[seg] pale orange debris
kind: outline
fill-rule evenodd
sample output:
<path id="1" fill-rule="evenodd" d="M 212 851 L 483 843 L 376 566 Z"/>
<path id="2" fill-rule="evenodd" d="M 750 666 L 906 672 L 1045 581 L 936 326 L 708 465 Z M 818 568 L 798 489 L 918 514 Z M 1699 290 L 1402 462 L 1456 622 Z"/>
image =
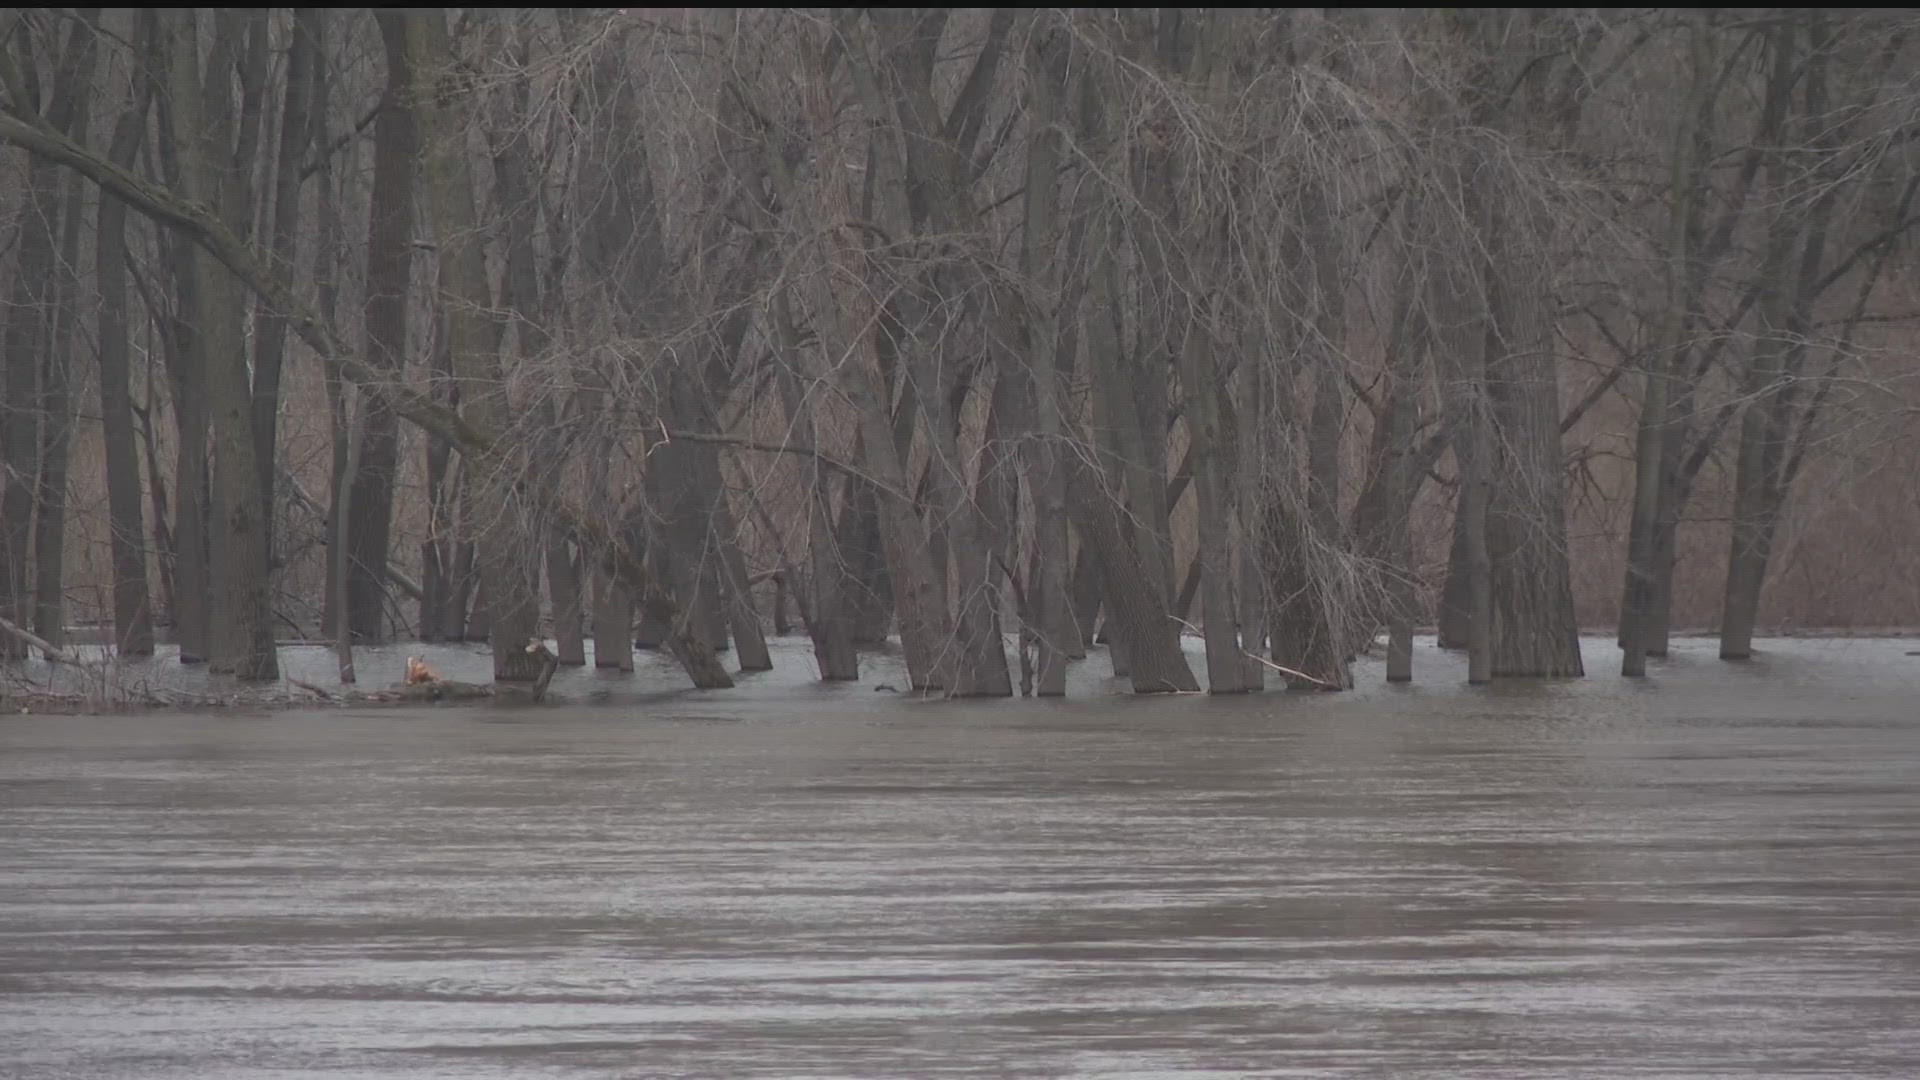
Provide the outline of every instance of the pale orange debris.
<path id="1" fill-rule="evenodd" d="M 404 679 L 404 685 L 428 684 L 442 682 L 441 678 L 434 672 L 418 657 L 408 656 L 406 663 L 406 669 Z"/>

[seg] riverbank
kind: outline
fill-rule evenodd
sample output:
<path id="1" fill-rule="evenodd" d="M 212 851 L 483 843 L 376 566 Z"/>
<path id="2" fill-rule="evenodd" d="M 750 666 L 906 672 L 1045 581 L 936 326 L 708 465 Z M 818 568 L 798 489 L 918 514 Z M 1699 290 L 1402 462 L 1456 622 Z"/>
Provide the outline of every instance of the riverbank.
<path id="1" fill-rule="evenodd" d="M 280 649 L 281 682 L 250 687 L 210 672 L 202 665 L 181 665 L 175 649 L 165 645 L 152 657 L 118 661 L 96 646 L 71 645 L 81 664 L 52 666 L 40 658 L 0 665 L 0 712 L 11 714 L 105 715 L 197 711 L 238 714 L 302 710 L 434 708 L 455 700 L 511 709 L 531 705 L 525 684 L 491 684 L 491 656 L 485 644 L 403 644 L 356 649 L 357 685 L 342 685 L 334 652 L 322 645 L 286 645 Z M 590 647 L 587 666 L 557 669 L 546 703 L 653 707 L 688 696 L 716 702 L 775 687 L 782 696 L 858 694 L 872 700 L 897 696 L 871 692 L 880 685 L 906 686 L 904 662 L 897 653 L 862 654 L 859 682 L 820 684 L 809 643 L 803 635 L 772 639 L 773 672 L 740 674 L 736 691 L 693 692 L 671 657 L 655 652 L 636 653 L 633 672 L 594 668 Z M 1779 663 L 1807 664 L 1820 655 L 1842 663 L 1851 654 L 1883 656 L 1920 671 L 1910 654 L 1920 651 L 1913 632 L 1889 631 L 1877 635 L 1775 636 L 1757 641 L 1756 669 Z M 1459 653 L 1438 650 L 1430 633 L 1417 638 L 1414 691 L 1430 692 L 1461 685 L 1465 663 Z M 1705 666 L 1721 666 L 1714 636 L 1676 635 L 1672 657 L 1652 664 L 1653 682 Z M 1068 699 L 1128 694 L 1126 681 L 1112 679 L 1106 659 L 1098 655 L 1069 667 Z M 1590 681 L 1615 680 L 1618 656 L 1610 634 L 1583 635 Z M 419 656 L 457 692 L 402 688 L 408 656 Z M 1357 693 L 1386 691 L 1379 650 L 1356 664 Z M 1197 637 L 1186 642 L 1194 672 L 1204 679 L 1203 645 Z"/>

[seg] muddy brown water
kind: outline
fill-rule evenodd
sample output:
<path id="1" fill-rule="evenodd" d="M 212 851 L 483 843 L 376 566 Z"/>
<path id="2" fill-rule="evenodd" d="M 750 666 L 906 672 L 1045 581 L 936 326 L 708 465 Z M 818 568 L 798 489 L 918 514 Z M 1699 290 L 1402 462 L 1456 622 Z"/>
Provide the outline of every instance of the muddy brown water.
<path id="1" fill-rule="evenodd" d="M 628 679 L 563 672 L 549 707 L 73 718 L 0 717 L 0 1077 L 87 1077 L 1907 1077 L 1920 1076 L 1920 664 L 1901 640 L 1770 641 L 1754 663 L 1722 665 L 1709 641 L 1688 641 L 1643 684 L 1615 679 L 1611 643 L 1593 639 L 1588 680 L 1466 689 L 1457 663 L 1422 643 L 1418 685 L 1391 689 L 1364 663 L 1357 693 L 1219 699 L 1110 697 L 1097 659 L 1076 669 L 1075 697 L 1056 702 L 939 703 L 811 683 L 799 642 L 778 645 L 779 669 L 721 694 L 683 691 L 657 666 Z M 485 670 L 479 652 L 453 649 L 429 657 L 457 677 Z M 288 665 L 315 675 L 331 661 L 292 649 Z"/>

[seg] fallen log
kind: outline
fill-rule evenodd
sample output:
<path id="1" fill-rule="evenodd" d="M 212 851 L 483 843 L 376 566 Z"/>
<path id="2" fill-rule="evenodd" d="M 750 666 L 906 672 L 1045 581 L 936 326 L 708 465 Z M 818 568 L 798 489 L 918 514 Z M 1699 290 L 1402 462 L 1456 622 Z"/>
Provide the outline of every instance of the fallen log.
<path id="1" fill-rule="evenodd" d="M 64 664 L 77 667 L 81 665 L 81 661 L 77 658 L 35 634 L 19 626 L 4 618 L 0 618 L 0 630 L 17 639 L 33 647 L 38 648 L 49 662 Z"/>

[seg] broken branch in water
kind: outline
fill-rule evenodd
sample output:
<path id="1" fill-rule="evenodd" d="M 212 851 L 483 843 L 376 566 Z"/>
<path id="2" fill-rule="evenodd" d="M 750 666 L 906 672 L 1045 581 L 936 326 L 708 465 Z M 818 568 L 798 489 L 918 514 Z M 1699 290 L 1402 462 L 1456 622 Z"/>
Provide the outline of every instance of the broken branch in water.
<path id="1" fill-rule="evenodd" d="M 1302 672 L 1281 665 L 1242 648 L 1240 654 L 1282 674 L 1310 682 L 1318 686 L 1329 689 L 1337 689 L 1334 685 Z M 1202 631 L 1184 619 L 1169 613 L 1168 617 L 1179 623 L 1198 636 L 1204 636 Z"/>
<path id="2" fill-rule="evenodd" d="M 314 694 L 324 700 L 333 701 L 334 697 L 331 693 L 311 683 L 293 677 L 289 677 L 285 680 L 291 685 Z"/>

